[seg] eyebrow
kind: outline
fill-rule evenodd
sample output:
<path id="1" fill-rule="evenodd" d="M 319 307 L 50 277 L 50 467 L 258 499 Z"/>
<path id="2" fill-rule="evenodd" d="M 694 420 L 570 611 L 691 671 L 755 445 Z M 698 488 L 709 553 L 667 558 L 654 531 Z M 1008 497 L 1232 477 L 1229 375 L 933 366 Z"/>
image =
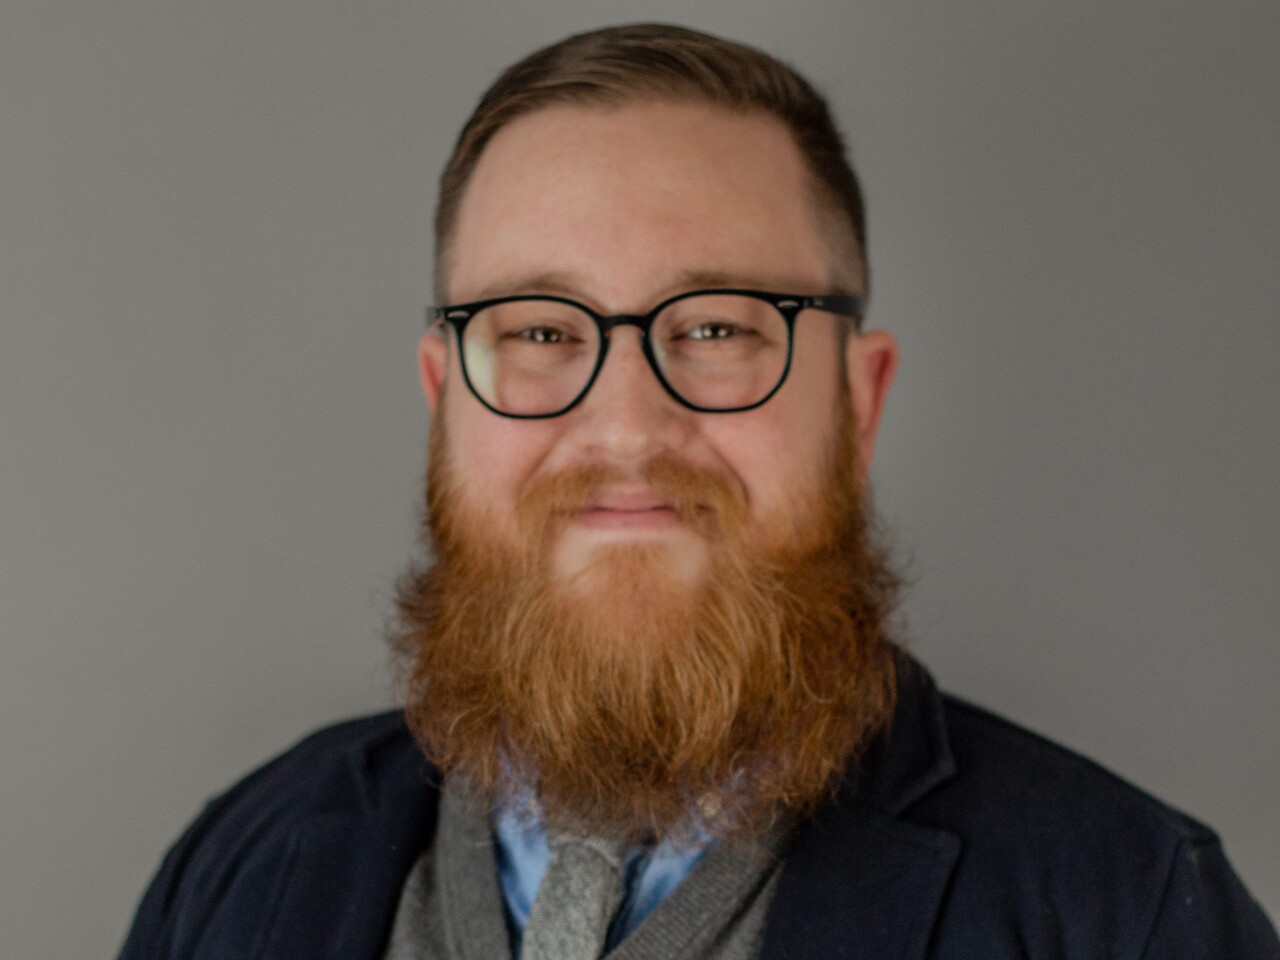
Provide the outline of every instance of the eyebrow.
<path id="1" fill-rule="evenodd" d="M 524 294 L 554 294 L 572 297 L 581 295 L 583 285 L 574 274 L 567 272 L 545 272 L 526 276 L 505 278 L 485 286 L 474 299 L 480 300 Z"/>
<path id="2" fill-rule="evenodd" d="M 659 290 L 654 298 L 655 303 L 677 293 L 695 289 L 736 288 L 786 293 L 801 292 L 811 284 L 795 282 L 777 274 L 772 276 L 728 271 L 697 269 L 681 271 L 671 283 Z M 581 275 L 566 271 L 552 271 L 506 278 L 485 286 L 474 299 L 479 300 L 526 294 L 548 294 L 580 299 L 585 296 L 586 284 Z M 827 294 L 842 294 L 848 291 L 829 289 L 815 292 Z"/>

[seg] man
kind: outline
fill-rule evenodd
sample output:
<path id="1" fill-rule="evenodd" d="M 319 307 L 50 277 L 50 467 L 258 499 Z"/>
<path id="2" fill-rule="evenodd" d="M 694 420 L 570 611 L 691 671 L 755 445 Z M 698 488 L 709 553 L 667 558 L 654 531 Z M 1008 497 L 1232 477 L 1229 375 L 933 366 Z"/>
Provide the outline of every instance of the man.
<path id="1" fill-rule="evenodd" d="M 1058 747 L 937 692 L 926 672 L 891 643 L 896 581 L 873 534 L 865 479 L 898 351 L 890 335 L 860 329 L 868 282 L 861 196 L 824 103 L 798 75 L 760 52 L 679 28 L 636 26 L 572 37 L 511 67 L 480 102 L 445 169 L 437 218 L 436 308 L 418 356 L 431 419 L 427 522 L 437 562 L 404 577 L 394 642 L 405 671 L 406 710 L 321 731 L 214 801 L 169 854 L 141 907 L 123 957 L 544 958 L 956 957 L 1280 958 L 1280 942 L 1227 864 L 1214 834 Z"/>

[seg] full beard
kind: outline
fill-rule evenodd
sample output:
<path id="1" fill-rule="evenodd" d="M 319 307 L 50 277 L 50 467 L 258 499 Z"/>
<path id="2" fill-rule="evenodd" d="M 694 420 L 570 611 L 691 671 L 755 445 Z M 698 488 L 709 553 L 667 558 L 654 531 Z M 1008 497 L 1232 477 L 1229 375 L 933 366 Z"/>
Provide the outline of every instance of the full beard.
<path id="1" fill-rule="evenodd" d="M 554 577 L 549 558 L 561 530 L 601 487 L 620 478 L 611 469 L 593 465 L 532 482 L 517 503 L 520 544 L 499 541 L 453 480 L 442 427 L 431 432 L 425 540 L 436 549 L 435 565 L 411 568 L 397 586 L 398 623 L 390 637 L 404 670 L 407 721 L 428 758 L 445 774 L 460 774 L 487 804 L 519 809 L 531 792 L 544 819 L 552 828 L 637 840 L 660 835 L 680 845 L 702 834 L 729 836 L 756 832 L 780 817 L 805 816 L 822 802 L 892 714 L 896 689 L 889 627 L 899 584 L 874 536 L 857 471 L 856 439 L 850 417 L 845 415 L 816 487 L 767 532 L 751 530 L 744 493 L 725 479 L 668 459 L 654 460 L 641 475 L 708 545 L 707 570 L 692 583 L 678 576 L 663 543 L 625 543 L 598 547 L 588 566 L 569 577 Z"/>

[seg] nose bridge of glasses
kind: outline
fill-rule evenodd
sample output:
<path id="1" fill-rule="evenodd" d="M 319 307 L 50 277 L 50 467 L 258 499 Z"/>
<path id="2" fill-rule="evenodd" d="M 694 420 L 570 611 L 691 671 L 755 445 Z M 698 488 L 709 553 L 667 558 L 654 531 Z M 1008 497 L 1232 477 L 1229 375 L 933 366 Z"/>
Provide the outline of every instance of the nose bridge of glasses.
<path id="1" fill-rule="evenodd" d="M 598 318 L 601 334 L 602 360 L 589 391 L 594 394 L 602 394 L 614 400 L 624 395 L 635 401 L 642 397 L 646 406 L 661 398 L 662 406 L 674 400 L 682 406 L 687 405 L 673 391 L 659 367 L 659 356 L 649 336 L 656 314 L 642 315 L 627 314 Z M 636 328 L 636 336 L 617 336 L 614 331 L 627 326 Z"/>
<path id="2" fill-rule="evenodd" d="M 603 338 L 608 339 L 613 330 L 622 326 L 634 326 L 639 330 L 642 338 L 648 335 L 654 319 L 654 315 L 624 314 L 607 316 L 600 316 L 596 318 Z"/>
<path id="3" fill-rule="evenodd" d="M 600 346 L 606 363 L 610 354 L 616 352 L 614 331 L 624 327 L 635 327 L 637 332 L 636 345 L 648 367 L 654 368 L 655 359 L 649 339 L 655 316 L 654 314 L 620 314 L 608 316 L 597 316 L 596 321 L 600 330 L 601 342 Z"/>
<path id="4" fill-rule="evenodd" d="M 653 315 L 621 314 L 609 316 L 598 317 L 597 322 L 600 328 L 601 340 L 600 346 L 603 354 L 602 366 L 607 365 L 616 368 L 619 362 L 625 361 L 629 349 L 622 346 L 622 341 L 629 338 L 615 336 L 615 331 L 627 326 L 636 328 L 634 347 L 639 355 L 630 358 L 630 362 L 639 363 L 652 371 L 654 361 L 651 347 L 647 342 L 653 319 Z"/>

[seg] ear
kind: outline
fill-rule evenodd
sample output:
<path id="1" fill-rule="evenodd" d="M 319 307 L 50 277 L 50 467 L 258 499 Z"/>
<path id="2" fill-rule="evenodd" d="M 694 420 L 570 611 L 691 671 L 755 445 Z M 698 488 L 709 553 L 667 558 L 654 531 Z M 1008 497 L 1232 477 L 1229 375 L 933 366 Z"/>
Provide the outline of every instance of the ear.
<path id="1" fill-rule="evenodd" d="M 888 332 L 877 330 L 861 334 L 851 333 L 846 344 L 846 363 L 849 391 L 855 410 L 861 468 L 865 473 L 872 461 L 880 418 L 888 392 L 898 365 L 898 344 Z"/>
<path id="2" fill-rule="evenodd" d="M 437 411 L 448 370 L 448 344 L 446 338 L 438 331 L 432 330 L 424 334 L 419 340 L 417 357 L 420 382 L 422 391 L 427 404 L 433 416 Z"/>

